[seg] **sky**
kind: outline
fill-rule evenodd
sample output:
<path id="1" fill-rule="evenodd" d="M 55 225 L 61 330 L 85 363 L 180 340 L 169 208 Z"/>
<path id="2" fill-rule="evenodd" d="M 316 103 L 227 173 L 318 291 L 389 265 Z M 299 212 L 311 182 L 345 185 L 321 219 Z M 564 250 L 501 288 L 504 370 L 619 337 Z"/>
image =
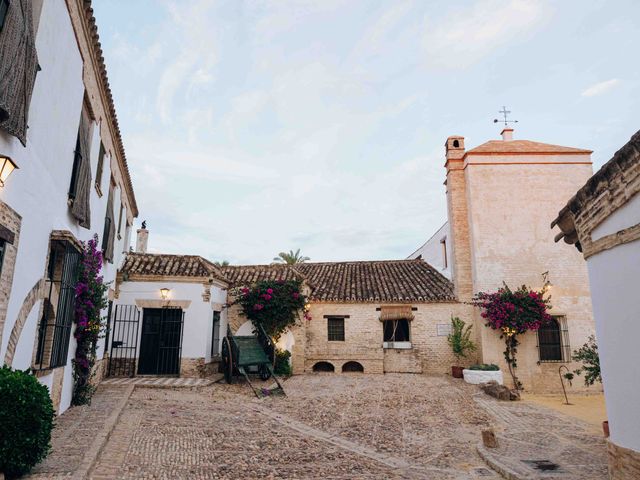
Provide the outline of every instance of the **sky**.
<path id="1" fill-rule="evenodd" d="M 640 75 L 636 53 L 640 40 L 640 1 L 601 1 L 483 0 L 458 1 L 260 0 L 250 1 L 182 0 L 96 0 L 92 1 L 140 213 L 135 226 L 147 219 L 150 252 L 198 254 L 214 261 L 227 260 L 234 264 L 269 263 L 278 252 L 299 249 L 314 261 L 370 260 L 406 258 L 446 221 L 444 142 L 449 135 L 464 135 L 467 149 L 499 137 L 501 127 L 492 122 L 504 104 L 518 121 L 514 138 L 593 149 L 594 172 L 639 129 Z M 550 222 L 558 211 L 549 212 Z"/>

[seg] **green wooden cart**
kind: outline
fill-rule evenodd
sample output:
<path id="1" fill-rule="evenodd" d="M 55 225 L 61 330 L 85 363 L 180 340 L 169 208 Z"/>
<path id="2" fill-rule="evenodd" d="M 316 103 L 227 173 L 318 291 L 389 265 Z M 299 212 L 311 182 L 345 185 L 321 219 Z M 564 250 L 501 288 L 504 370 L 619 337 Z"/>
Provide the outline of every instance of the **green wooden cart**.
<path id="1" fill-rule="evenodd" d="M 234 376 L 244 376 L 256 396 L 260 399 L 260 396 L 250 380 L 248 371 L 249 367 L 257 367 L 260 378 L 265 381 L 273 377 L 280 392 L 284 395 L 284 390 L 273 369 L 275 354 L 275 346 L 260 324 L 254 324 L 254 335 L 244 336 L 233 335 L 229 327 L 222 343 L 222 360 L 224 377 L 227 383 L 232 383 Z"/>

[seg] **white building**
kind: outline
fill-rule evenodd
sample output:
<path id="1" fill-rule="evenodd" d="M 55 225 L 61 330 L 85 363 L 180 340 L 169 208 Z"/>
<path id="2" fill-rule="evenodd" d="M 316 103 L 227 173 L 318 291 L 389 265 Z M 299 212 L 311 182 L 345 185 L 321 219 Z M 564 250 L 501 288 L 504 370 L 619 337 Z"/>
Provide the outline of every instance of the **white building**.
<path id="1" fill-rule="evenodd" d="M 73 383 L 71 362 L 75 349 L 73 334 L 73 274 L 77 265 L 79 242 L 98 235 L 107 259 L 103 269 L 105 281 L 113 281 L 123 252 L 128 250 L 131 227 L 138 212 L 90 3 L 84 0 L 11 0 L 5 18 L 0 18 L 0 78 L 0 162 L 9 158 L 17 168 L 6 179 L 4 169 L 0 194 L 0 361 L 19 369 L 33 369 L 41 382 L 49 387 L 55 408 L 60 413 L 70 406 Z M 102 359 L 104 347 L 101 343 L 97 355 Z"/>
<path id="2" fill-rule="evenodd" d="M 547 279 L 552 283 L 551 296 L 553 322 L 536 333 L 528 333 L 521 336 L 518 358 L 518 376 L 526 389 L 539 392 L 558 391 L 561 387 L 557 372 L 560 364 L 565 363 L 571 368 L 571 350 L 581 346 L 594 331 L 588 273 L 578 252 L 558 251 L 548 227 L 547 211 L 562 206 L 590 176 L 592 171 L 590 150 L 515 139 L 511 128 L 504 128 L 501 139 L 488 141 L 469 150 L 465 149 L 464 136 L 450 136 L 446 143 L 446 172 L 447 222 L 423 245 L 408 257 L 422 259 L 454 282 L 456 297 L 464 303 L 479 291 L 496 291 L 505 282 L 514 289 L 524 284 L 539 291 Z M 486 327 L 477 310 L 473 314 L 480 361 L 506 366 L 503 357 L 504 344 L 495 332 Z"/>
<path id="3" fill-rule="evenodd" d="M 638 343 L 640 336 L 640 302 L 638 298 L 640 291 L 640 131 L 584 185 L 559 213 L 552 226 L 558 225 L 561 231 L 556 237 L 556 242 L 564 238 L 566 243 L 573 244 L 582 252 L 587 263 L 591 285 L 599 355 L 610 430 L 609 454 L 611 479 L 640 479 L 640 358 Z"/>
<path id="4" fill-rule="evenodd" d="M 108 336 L 109 360 L 104 373 L 111 376 L 160 375 L 188 377 L 204 377 L 216 372 L 222 340 L 227 330 L 227 283 L 219 267 L 199 256 L 189 255 L 151 254 L 146 253 L 147 230 L 139 230 L 138 252 L 129 252 L 118 276 L 113 313 L 110 319 Z"/>

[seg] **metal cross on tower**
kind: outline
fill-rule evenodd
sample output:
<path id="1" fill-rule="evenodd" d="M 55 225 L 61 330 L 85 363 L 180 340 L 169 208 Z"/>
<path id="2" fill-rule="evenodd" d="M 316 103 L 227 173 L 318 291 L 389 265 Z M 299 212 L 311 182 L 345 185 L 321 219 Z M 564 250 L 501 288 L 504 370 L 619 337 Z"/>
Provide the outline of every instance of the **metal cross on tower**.
<path id="1" fill-rule="evenodd" d="M 503 122 L 506 127 L 509 123 L 518 123 L 518 120 L 508 120 L 507 118 L 511 111 L 507 110 L 505 105 L 503 108 L 499 113 L 503 114 L 504 120 L 494 119 L 494 123 Z"/>

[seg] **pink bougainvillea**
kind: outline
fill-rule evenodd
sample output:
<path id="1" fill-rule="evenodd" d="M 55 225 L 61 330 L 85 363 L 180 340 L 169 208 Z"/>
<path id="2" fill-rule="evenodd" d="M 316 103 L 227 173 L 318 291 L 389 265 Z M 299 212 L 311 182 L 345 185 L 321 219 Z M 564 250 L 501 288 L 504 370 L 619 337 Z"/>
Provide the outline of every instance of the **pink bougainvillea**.
<path id="1" fill-rule="evenodd" d="M 92 369 L 95 363 L 97 342 L 102 330 L 102 321 L 101 312 L 107 305 L 106 293 L 108 288 L 100 274 L 102 266 L 102 253 L 97 249 L 98 237 L 94 237 L 84 244 L 79 269 L 78 280 L 75 287 L 75 325 L 74 336 L 77 342 L 76 352 L 73 361 L 74 388 L 72 403 L 78 405 L 89 403 L 94 389 L 91 383 Z"/>
<path id="2" fill-rule="evenodd" d="M 270 280 L 258 282 L 250 288 L 245 287 L 236 292 L 237 302 L 241 307 L 243 314 L 253 322 L 261 324 L 268 335 L 275 339 L 295 323 L 302 313 L 303 318 L 310 320 L 306 298 L 301 291 L 301 285 L 299 281 Z"/>
<path id="3" fill-rule="evenodd" d="M 495 292 L 480 292 L 475 295 L 472 301 L 473 305 L 482 309 L 481 315 L 486 321 L 485 325 L 500 332 L 500 337 L 504 339 L 506 347 L 504 355 L 506 361 L 516 389 L 520 389 L 521 385 L 515 373 L 517 366 L 516 354 L 519 343 L 517 336 L 528 331 L 536 331 L 543 325 L 549 322 L 552 318 L 548 311 L 551 307 L 549 298 L 544 299 L 544 289 L 540 292 L 535 291 L 523 285 L 514 292 L 506 285 Z"/>

